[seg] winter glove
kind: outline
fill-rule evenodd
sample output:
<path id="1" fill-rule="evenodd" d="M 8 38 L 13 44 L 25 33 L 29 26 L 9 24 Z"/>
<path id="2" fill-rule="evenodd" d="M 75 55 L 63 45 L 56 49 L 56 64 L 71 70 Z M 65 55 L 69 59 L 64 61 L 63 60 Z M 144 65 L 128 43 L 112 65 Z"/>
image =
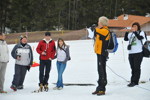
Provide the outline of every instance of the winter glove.
<path id="1" fill-rule="evenodd" d="M 126 32 L 124 38 L 125 41 L 128 41 L 129 40 L 128 37 L 129 32 Z"/>
<path id="2" fill-rule="evenodd" d="M 91 30 L 94 31 L 95 31 L 96 25 L 97 24 L 93 24 L 91 27 Z"/>
<path id="3" fill-rule="evenodd" d="M 133 32 L 138 39 L 138 40 L 142 40 L 143 38 L 143 36 L 141 36 L 135 31 Z"/>
<path id="4" fill-rule="evenodd" d="M 27 66 L 27 70 L 30 71 L 31 66 Z"/>

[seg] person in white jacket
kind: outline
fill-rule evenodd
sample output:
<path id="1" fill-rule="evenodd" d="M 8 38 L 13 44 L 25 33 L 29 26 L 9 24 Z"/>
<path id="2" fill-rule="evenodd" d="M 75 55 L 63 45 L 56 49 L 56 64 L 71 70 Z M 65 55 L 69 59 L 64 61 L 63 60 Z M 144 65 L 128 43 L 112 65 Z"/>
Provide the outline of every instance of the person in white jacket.
<path id="1" fill-rule="evenodd" d="M 128 47 L 127 48 L 129 52 L 129 57 L 128 57 L 131 69 L 131 82 L 126 86 L 130 87 L 134 87 L 134 86 L 139 84 L 139 81 L 141 73 L 141 64 L 143 59 L 142 46 L 143 46 L 142 42 L 145 43 L 146 39 L 146 35 L 144 31 L 142 31 L 139 23 L 137 22 L 136 22 L 132 24 L 131 32 L 126 32 L 125 35 L 124 39 L 125 41 L 129 41 Z"/>
<path id="2" fill-rule="evenodd" d="M 0 93 L 6 93 L 8 92 L 4 91 L 4 85 L 5 75 L 7 63 L 9 62 L 9 52 L 7 44 L 5 40 L 5 36 L 6 37 L 3 33 L 0 33 Z"/>

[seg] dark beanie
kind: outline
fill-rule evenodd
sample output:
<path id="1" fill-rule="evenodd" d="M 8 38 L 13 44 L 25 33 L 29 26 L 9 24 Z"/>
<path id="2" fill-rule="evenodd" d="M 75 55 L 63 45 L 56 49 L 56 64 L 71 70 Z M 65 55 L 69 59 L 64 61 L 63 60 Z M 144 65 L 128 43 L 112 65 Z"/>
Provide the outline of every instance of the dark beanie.
<path id="1" fill-rule="evenodd" d="M 50 32 L 46 32 L 45 35 L 46 36 L 51 36 L 51 33 Z"/>

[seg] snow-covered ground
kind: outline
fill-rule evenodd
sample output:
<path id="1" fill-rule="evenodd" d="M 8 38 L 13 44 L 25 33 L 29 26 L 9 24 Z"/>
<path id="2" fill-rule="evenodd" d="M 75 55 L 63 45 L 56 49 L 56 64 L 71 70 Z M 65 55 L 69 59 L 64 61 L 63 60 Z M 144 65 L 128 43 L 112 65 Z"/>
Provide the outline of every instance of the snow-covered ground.
<path id="1" fill-rule="evenodd" d="M 26 78 L 24 84 L 24 88 L 23 90 L 19 90 L 15 92 L 10 89 L 10 86 L 13 78 L 14 70 L 14 60 L 10 55 L 10 62 L 8 63 L 5 80 L 5 90 L 9 93 L 5 94 L 0 94 L 0 100 L 101 100 L 150 100 L 150 63 L 150 59 L 144 58 L 141 69 L 142 69 L 140 81 L 147 81 L 144 84 L 140 83 L 139 86 L 131 87 L 132 88 L 127 87 L 128 82 L 126 81 L 130 81 L 131 71 L 128 61 L 128 53 L 126 49 L 126 47 L 128 43 L 124 42 L 122 38 L 119 38 L 119 46 L 118 50 L 115 54 L 111 54 L 109 55 L 109 59 L 107 63 L 107 71 L 108 83 L 106 89 L 106 95 L 102 96 L 98 96 L 90 94 L 95 90 L 95 89 L 97 85 L 98 74 L 97 73 L 96 56 L 94 52 L 93 51 L 93 41 L 91 40 L 86 40 L 68 41 L 66 42 L 69 46 L 70 44 L 71 61 L 68 62 L 67 65 L 66 69 L 64 73 L 64 83 L 83 84 L 93 84 L 96 86 L 65 86 L 63 90 L 53 90 L 53 86 L 54 88 L 56 86 L 52 83 L 56 83 L 57 79 L 57 77 L 56 60 L 54 60 L 52 64 L 52 68 L 50 73 L 49 84 L 49 91 L 47 92 L 35 93 L 30 93 L 33 91 L 37 89 L 38 89 L 39 78 L 39 72 L 38 68 L 40 67 L 31 68 L 30 72 L 27 73 Z M 37 54 L 35 48 L 36 50 L 37 43 L 30 43 L 33 49 L 34 55 L 34 60 L 35 62 L 39 62 L 39 55 Z M 9 45 L 9 50 L 11 51 L 14 46 L 15 45 Z M 121 76 L 122 78 L 118 77 Z"/>

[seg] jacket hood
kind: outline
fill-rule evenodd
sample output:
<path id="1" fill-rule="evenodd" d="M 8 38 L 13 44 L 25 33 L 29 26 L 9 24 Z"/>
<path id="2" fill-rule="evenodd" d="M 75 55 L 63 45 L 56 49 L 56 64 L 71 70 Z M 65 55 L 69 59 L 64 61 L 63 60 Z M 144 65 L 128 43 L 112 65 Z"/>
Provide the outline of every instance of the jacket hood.
<path id="1" fill-rule="evenodd" d="M 51 38 L 48 42 L 45 38 L 43 40 L 47 43 L 51 42 L 52 40 Z"/>

